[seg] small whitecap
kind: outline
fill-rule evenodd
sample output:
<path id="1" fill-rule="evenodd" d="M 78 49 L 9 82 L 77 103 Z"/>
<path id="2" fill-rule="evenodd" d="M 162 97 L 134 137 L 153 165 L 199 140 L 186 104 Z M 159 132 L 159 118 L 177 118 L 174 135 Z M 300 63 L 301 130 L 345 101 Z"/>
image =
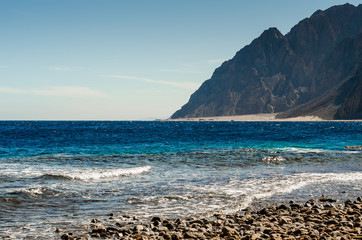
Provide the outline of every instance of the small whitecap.
<path id="1" fill-rule="evenodd" d="M 286 159 L 280 156 L 266 156 L 268 157 L 264 157 L 263 156 L 262 161 L 269 163 L 279 163 L 285 161 Z"/>

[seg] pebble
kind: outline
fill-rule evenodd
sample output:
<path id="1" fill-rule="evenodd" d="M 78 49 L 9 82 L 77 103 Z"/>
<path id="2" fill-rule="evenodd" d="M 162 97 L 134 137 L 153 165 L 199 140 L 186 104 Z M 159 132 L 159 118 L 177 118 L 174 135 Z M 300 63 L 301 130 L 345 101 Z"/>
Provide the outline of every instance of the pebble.
<path id="1" fill-rule="evenodd" d="M 297 203 L 292 201 L 288 204 L 280 204 L 277 206 L 264 206 L 258 210 L 253 211 L 250 209 L 230 215 L 216 214 L 212 217 L 207 219 L 202 218 L 168 219 L 163 219 L 156 216 L 147 221 L 142 221 L 134 217 L 124 215 L 118 218 L 115 214 L 112 220 L 101 221 L 97 219 L 92 221 L 90 232 L 86 235 L 79 235 L 68 233 L 62 234 L 61 239 L 92 239 L 96 238 L 105 239 L 144 239 L 167 240 L 196 239 L 233 239 L 237 240 L 250 239 L 272 239 L 276 240 L 285 239 L 362 239 L 362 198 L 358 197 L 355 201 L 348 200 L 343 204 L 333 205 L 337 200 L 323 196 L 318 200 L 310 200 L 304 203 Z M 129 221 L 132 219 L 137 222 Z"/>

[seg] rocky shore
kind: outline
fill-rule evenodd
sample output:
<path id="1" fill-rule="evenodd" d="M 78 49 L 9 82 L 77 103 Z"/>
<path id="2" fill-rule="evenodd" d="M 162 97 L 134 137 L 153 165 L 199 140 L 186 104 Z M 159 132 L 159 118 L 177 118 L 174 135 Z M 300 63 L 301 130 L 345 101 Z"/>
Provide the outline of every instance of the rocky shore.
<path id="1" fill-rule="evenodd" d="M 142 221 L 134 217 L 125 215 L 116 217 L 112 214 L 105 220 L 93 219 L 88 227 L 89 231 L 87 234 L 65 233 L 61 230 L 57 229 L 62 239 L 163 239 L 167 240 L 190 239 L 275 239 L 362 239 L 362 200 L 360 196 L 355 201 L 349 200 L 341 203 L 334 199 L 323 197 L 317 200 L 310 200 L 304 203 L 297 203 L 292 201 L 287 204 L 279 204 L 263 206 L 253 210 L 249 208 L 237 213 L 229 215 L 219 214 L 215 214 L 209 217 L 196 217 L 181 219 L 163 219 L 156 216 L 146 221 Z"/>

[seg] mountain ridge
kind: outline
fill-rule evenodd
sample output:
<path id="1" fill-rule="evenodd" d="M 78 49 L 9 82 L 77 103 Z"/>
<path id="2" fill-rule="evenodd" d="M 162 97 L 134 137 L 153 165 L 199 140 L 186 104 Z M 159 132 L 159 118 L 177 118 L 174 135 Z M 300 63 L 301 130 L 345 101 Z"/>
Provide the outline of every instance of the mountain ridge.
<path id="1" fill-rule="evenodd" d="M 257 38 L 237 52 L 233 58 L 225 62 L 215 70 L 210 79 L 205 81 L 197 91 L 192 94 L 187 104 L 173 114 L 171 118 L 225 116 L 264 113 L 280 113 L 288 111 L 293 115 L 290 110 L 318 98 L 338 85 L 344 80 L 355 75 L 359 67 L 358 63 L 362 57 L 358 56 L 359 49 L 351 50 L 350 44 L 359 45 L 357 35 L 362 32 L 362 3 L 356 7 L 350 4 L 334 6 L 324 11 L 318 10 L 309 18 L 303 19 L 284 36 L 277 28 L 273 27 L 266 30 Z M 342 66 L 332 59 L 343 59 L 344 54 L 354 57 L 350 60 L 344 60 Z M 324 118 L 331 119 L 335 118 L 332 112 Z M 289 114 L 279 114 L 279 117 L 285 117 Z M 333 70 L 337 77 L 331 77 Z M 330 68 L 339 69 L 338 73 Z M 354 55 L 347 52 L 352 51 Z"/>

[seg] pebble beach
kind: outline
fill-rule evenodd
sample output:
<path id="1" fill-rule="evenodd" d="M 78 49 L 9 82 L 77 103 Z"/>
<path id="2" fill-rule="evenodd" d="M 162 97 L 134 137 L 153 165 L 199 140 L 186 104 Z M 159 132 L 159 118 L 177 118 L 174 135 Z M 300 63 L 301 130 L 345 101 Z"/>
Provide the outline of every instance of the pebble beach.
<path id="1" fill-rule="evenodd" d="M 361 196 L 354 200 L 349 200 L 342 202 L 324 196 L 316 200 L 312 199 L 303 203 L 299 203 L 292 201 L 287 204 L 275 204 L 259 207 L 255 209 L 247 208 L 240 212 L 233 214 L 215 214 L 206 218 L 193 217 L 180 219 L 168 219 L 155 216 L 145 221 L 141 221 L 135 217 L 126 215 L 118 216 L 111 215 L 106 219 L 94 219 L 83 229 L 88 229 L 88 233 L 64 232 L 60 229 L 56 229 L 62 239 L 140 239 L 144 240 L 149 239 L 169 240 L 186 239 L 271 239 L 279 240 L 288 239 L 362 239 L 362 201 Z"/>

